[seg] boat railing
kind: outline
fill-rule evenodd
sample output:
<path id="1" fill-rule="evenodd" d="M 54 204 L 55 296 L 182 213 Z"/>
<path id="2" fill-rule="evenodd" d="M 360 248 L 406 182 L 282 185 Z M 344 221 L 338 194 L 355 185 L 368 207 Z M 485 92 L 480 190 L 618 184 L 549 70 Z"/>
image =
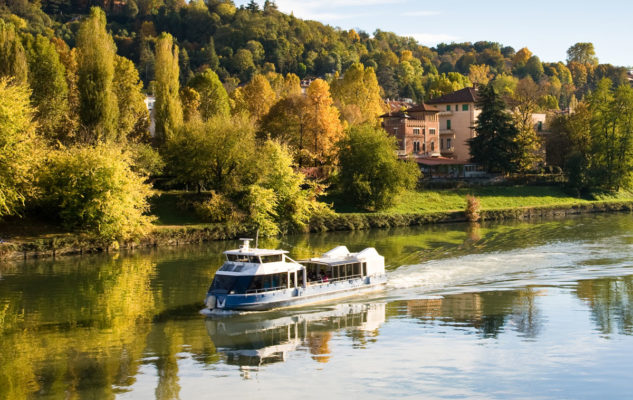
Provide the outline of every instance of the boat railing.
<path id="1" fill-rule="evenodd" d="M 322 279 L 320 280 L 309 281 L 308 284 L 311 285 L 317 285 L 326 284 L 344 281 L 362 278 L 362 275 L 358 274 L 354 275 L 352 275 L 344 277 L 334 278 L 330 278 L 326 281 Z"/>
<path id="2" fill-rule="evenodd" d="M 255 294 L 264 292 L 280 290 L 284 289 L 288 289 L 288 287 L 286 286 L 275 286 L 277 287 L 264 288 L 254 289 L 250 289 L 246 291 L 246 294 Z"/>

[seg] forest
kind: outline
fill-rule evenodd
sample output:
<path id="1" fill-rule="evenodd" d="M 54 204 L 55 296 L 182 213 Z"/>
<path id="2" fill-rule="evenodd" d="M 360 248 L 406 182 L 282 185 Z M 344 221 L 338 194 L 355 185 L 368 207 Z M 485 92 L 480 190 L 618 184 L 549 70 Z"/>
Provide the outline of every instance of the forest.
<path id="1" fill-rule="evenodd" d="M 495 158 L 508 158 L 507 166 L 487 166 L 492 172 L 525 172 L 534 166 L 535 133 L 520 121 L 532 112 L 579 108 L 583 113 L 558 118 L 554 128 L 563 150 L 552 162 L 567 170 L 578 193 L 597 188 L 615 191 L 630 184 L 630 171 L 617 160 L 628 159 L 632 148 L 631 109 L 633 102 L 625 68 L 599 63 L 591 42 L 571 45 L 566 62 L 544 63 L 526 47 L 518 50 L 493 42 L 441 44 L 434 48 L 423 47 L 413 39 L 378 30 L 372 34 L 343 30 L 281 13 L 272 1 L 237 8 L 232 1 L 183 1 L 137 0 L 100 2 L 3 0 L 0 4 L 0 188 L 0 219 L 30 216 L 47 219 L 69 231 L 89 232 L 107 240 L 130 240 L 153 229 L 149 200 L 158 191 L 179 189 L 201 194 L 195 201 L 178 206 L 192 208 L 205 222 L 251 226 L 268 234 L 307 229 L 311 219 L 333 214 L 323 196 L 339 196 L 363 210 L 378 211 L 397 201 L 399 193 L 414 188 L 421 174 L 415 162 L 397 160 L 394 140 L 380 128 L 380 115 L 386 111 L 385 99 L 406 98 L 419 102 L 472 85 L 488 88 L 497 113 L 505 114 L 506 104 L 514 110 L 511 118 L 492 118 L 507 125 L 512 148 Z M 153 127 L 145 101 L 147 94 L 155 97 Z M 586 142 L 593 132 L 606 132 L 607 140 Z M 581 117 L 592 123 L 588 133 L 578 132 Z M 614 115 L 602 111 L 615 103 L 623 111 Z"/>

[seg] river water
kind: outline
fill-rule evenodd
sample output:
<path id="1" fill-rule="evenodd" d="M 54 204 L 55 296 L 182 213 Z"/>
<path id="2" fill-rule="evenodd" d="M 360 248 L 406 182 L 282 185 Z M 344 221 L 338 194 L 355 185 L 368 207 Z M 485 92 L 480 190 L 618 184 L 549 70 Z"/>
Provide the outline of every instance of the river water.
<path id="1" fill-rule="evenodd" d="M 441 398 L 542 398 L 630 398 L 633 354 L 633 214 L 585 215 L 570 219 L 473 225 L 461 224 L 296 236 L 260 242 L 260 247 L 285 247 L 294 258 L 308 257 L 345 243 L 353 252 L 372 245 L 387 259 L 389 283 L 385 290 L 365 296 L 300 308 L 229 316 L 206 320 L 198 314 L 202 299 L 222 258 L 222 251 L 238 246 L 236 241 L 140 251 L 129 254 L 83 256 L 0 264 L 0 399 L 43 398 L 147 399 L 252 398 Z"/>

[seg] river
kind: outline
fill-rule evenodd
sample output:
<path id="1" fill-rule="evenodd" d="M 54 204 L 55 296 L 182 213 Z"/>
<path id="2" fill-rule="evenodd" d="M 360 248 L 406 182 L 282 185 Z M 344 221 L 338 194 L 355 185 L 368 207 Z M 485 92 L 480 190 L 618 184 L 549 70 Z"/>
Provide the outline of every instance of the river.
<path id="1" fill-rule="evenodd" d="M 303 235 L 263 241 L 259 246 L 289 249 L 293 258 L 312 256 L 344 243 L 354 252 L 373 245 L 386 259 L 389 280 L 386 289 L 374 294 L 300 308 L 236 315 L 206 320 L 198 314 L 204 295 L 222 259 L 222 251 L 238 246 L 232 241 L 104 255 L 81 256 L 0 264 L 0 399 L 44 398 L 147 399 L 254 398 L 296 399 L 347 398 L 476 398 L 585 399 L 630 397 L 631 363 L 633 356 L 633 214 L 584 215 L 569 219 L 503 223 L 451 224 L 394 229 Z"/>

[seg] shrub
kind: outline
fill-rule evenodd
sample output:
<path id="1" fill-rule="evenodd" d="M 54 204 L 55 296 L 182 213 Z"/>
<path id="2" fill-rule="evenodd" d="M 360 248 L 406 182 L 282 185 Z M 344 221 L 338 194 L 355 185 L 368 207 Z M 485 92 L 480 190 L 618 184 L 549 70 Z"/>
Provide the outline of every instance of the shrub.
<path id="1" fill-rule="evenodd" d="M 151 218 L 143 214 L 149 210 L 148 198 L 152 195 L 149 185 L 144 183 L 144 177 L 133 172 L 131 168 L 132 162 L 130 154 L 115 146 L 102 144 L 94 147 L 72 148 L 58 151 L 52 154 L 44 167 L 40 181 L 45 205 L 55 212 L 67 229 L 88 231 L 105 240 L 127 240 L 147 233 L 151 225 Z"/>
<path id="2" fill-rule="evenodd" d="M 479 221 L 481 208 L 479 199 L 475 196 L 467 195 L 466 198 L 467 206 L 466 204 L 465 214 L 468 221 L 474 222 Z"/>
<path id="3" fill-rule="evenodd" d="M 244 216 L 240 213 L 233 203 L 223 195 L 218 193 L 212 192 L 210 198 L 204 201 L 194 203 L 193 206 L 196 213 L 202 220 L 209 222 L 238 222 L 243 219 Z"/>

